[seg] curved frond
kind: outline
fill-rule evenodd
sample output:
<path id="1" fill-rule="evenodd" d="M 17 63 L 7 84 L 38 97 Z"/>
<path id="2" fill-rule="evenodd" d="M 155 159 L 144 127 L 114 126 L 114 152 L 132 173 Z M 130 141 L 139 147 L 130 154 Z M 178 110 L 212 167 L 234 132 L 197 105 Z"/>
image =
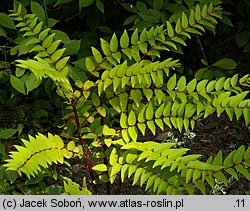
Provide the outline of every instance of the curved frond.
<path id="1" fill-rule="evenodd" d="M 13 10 L 11 15 L 15 20 L 19 22 L 15 27 L 20 28 L 20 32 L 25 34 L 21 35 L 26 39 L 25 47 L 29 49 L 26 53 L 35 53 L 34 59 L 22 60 L 16 60 L 18 66 L 24 69 L 28 69 L 35 74 L 36 77 L 40 79 L 43 78 L 48 77 L 50 78 L 59 85 L 59 87 L 63 88 L 64 92 L 73 91 L 67 77 L 68 71 L 67 63 L 70 57 L 63 57 L 63 54 L 66 49 L 65 48 L 59 49 L 61 40 L 55 40 L 55 33 L 51 33 L 51 28 L 44 28 L 43 22 L 39 22 L 37 17 L 33 14 L 22 14 L 22 5 L 21 5 Z"/>
<path id="2" fill-rule="evenodd" d="M 53 163 L 63 163 L 65 158 L 71 158 L 75 154 L 80 154 L 78 148 L 73 144 L 68 144 L 67 148 L 65 147 L 62 139 L 57 135 L 53 135 L 49 133 L 47 137 L 39 133 L 36 137 L 29 136 L 29 141 L 22 139 L 24 146 L 15 145 L 16 151 L 10 152 L 10 159 L 6 160 L 7 164 L 4 165 L 8 170 L 17 171 L 20 176 L 23 172 L 27 177 L 34 176 L 40 171 L 44 168 L 46 168 Z"/>
<path id="3" fill-rule="evenodd" d="M 250 166 L 250 146 L 246 149 L 244 145 L 233 151 L 232 151 L 224 160 L 220 151 L 215 158 L 210 157 L 206 162 L 199 161 L 201 155 L 197 154 L 185 155 L 188 149 L 184 148 L 172 148 L 174 144 L 168 143 L 145 142 L 143 143 L 137 142 L 123 145 L 121 149 L 126 150 L 118 156 L 117 162 L 113 163 L 112 164 L 109 171 L 111 180 L 120 173 L 122 181 L 123 181 L 133 175 L 133 184 L 140 183 L 140 185 L 146 184 L 146 189 L 158 194 L 184 194 L 187 192 L 192 195 L 195 186 L 204 194 L 206 193 L 205 187 L 207 182 L 213 189 L 215 184 L 215 179 L 223 183 L 228 187 L 228 174 L 233 176 L 237 180 L 240 173 L 250 181 L 250 173 L 248 169 Z"/>

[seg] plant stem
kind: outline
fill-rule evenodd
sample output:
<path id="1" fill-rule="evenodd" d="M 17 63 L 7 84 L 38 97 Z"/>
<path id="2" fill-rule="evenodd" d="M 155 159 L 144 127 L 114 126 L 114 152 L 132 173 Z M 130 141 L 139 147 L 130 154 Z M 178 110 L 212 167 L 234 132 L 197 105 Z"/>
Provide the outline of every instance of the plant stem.
<path id="1" fill-rule="evenodd" d="M 81 127 L 79 120 L 79 118 L 76 107 L 74 100 L 72 98 L 71 103 L 71 105 L 73 109 L 74 114 L 74 118 L 77 128 L 78 135 L 79 139 L 81 142 L 83 148 L 84 156 L 87 162 L 88 169 L 93 183 L 94 184 L 94 188 L 96 192 L 97 194 L 98 192 L 98 190 L 96 184 L 93 182 L 95 182 L 95 178 L 92 167 L 91 162 L 89 157 L 89 153 L 86 147 L 85 142 L 82 136 Z"/>
<path id="2" fill-rule="evenodd" d="M 197 39 L 199 44 L 204 58 L 207 64 L 208 64 L 208 61 L 203 47 L 200 40 L 198 35 L 197 34 Z"/>

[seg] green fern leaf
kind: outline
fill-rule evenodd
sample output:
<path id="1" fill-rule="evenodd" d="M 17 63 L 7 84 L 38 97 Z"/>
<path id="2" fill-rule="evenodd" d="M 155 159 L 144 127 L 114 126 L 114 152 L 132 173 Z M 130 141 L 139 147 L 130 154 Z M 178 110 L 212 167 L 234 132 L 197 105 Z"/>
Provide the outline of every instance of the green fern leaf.
<path id="1" fill-rule="evenodd" d="M 35 137 L 28 136 L 30 141 L 22 140 L 25 146 L 15 146 L 18 151 L 12 151 L 10 157 L 12 158 L 6 160 L 7 164 L 4 165 L 7 167 L 7 170 L 12 170 L 17 171 L 20 175 L 23 173 L 29 178 L 36 175 L 40 170 L 41 172 L 41 167 L 47 168 L 49 164 L 58 162 L 63 163 L 65 157 L 70 157 L 70 153 L 64 147 L 63 141 L 60 137 L 56 135 L 54 136 L 50 134 L 46 138 L 43 134 L 39 134 Z"/>

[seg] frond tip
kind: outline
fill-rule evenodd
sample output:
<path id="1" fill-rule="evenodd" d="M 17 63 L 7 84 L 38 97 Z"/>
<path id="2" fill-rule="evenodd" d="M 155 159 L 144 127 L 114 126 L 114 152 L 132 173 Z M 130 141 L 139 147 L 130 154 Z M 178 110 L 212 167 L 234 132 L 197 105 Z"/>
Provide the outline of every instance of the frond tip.
<path id="1" fill-rule="evenodd" d="M 37 175 L 40 170 L 41 172 L 41 167 L 46 168 L 53 163 L 63 163 L 64 157 L 68 158 L 73 155 L 64 147 L 64 143 L 62 139 L 57 135 L 53 135 L 49 133 L 47 137 L 39 133 L 36 137 L 29 136 L 29 141 L 22 139 L 24 146 L 15 145 L 16 151 L 11 152 L 10 159 L 6 160 L 7 164 L 4 165 L 8 170 L 17 171 L 20 176 L 23 173 L 28 177 Z"/>

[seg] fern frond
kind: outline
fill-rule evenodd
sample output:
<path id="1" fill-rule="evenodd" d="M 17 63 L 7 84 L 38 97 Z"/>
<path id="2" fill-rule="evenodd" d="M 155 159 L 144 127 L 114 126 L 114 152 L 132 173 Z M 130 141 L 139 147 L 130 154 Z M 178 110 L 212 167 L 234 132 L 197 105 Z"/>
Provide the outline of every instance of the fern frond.
<path id="1" fill-rule="evenodd" d="M 86 182 L 86 178 L 83 179 L 83 185 L 82 187 L 78 184 L 74 182 L 69 178 L 63 177 L 64 181 L 64 189 L 66 191 L 62 194 L 67 195 L 92 195 L 92 194 L 87 188 Z"/>
<path id="2" fill-rule="evenodd" d="M 64 146 L 64 142 L 60 137 L 56 135 L 48 134 L 48 137 L 41 134 L 39 134 L 35 137 L 29 136 L 29 141 L 22 139 L 24 146 L 15 145 L 16 151 L 10 152 L 10 159 L 6 160 L 7 164 L 3 165 L 9 170 L 13 171 L 17 171 L 20 176 L 23 173 L 29 178 L 38 174 L 38 172 L 42 170 L 42 168 L 46 168 L 53 163 L 63 163 L 65 158 L 70 158 L 76 154 L 82 156 L 80 152 L 73 142 L 70 142 L 67 147 Z"/>
<path id="3" fill-rule="evenodd" d="M 148 32 L 145 28 L 140 34 L 136 29 L 130 37 L 125 29 L 119 41 L 115 33 L 109 43 L 101 38 L 101 45 L 102 53 L 95 48 L 92 48 L 93 57 L 86 58 L 86 67 L 88 71 L 99 78 L 93 86 L 97 87 L 99 100 L 103 97 L 108 100 L 112 107 L 120 114 L 121 136 L 127 143 L 131 140 L 136 141 L 138 136 L 138 128 L 144 136 L 146 128 L 149 128 L 154 135 L 157 126 L 164 130 L 164 125 L 169 127 L 187 131 L 194 128 L 196 119 L 205 118 L 216 111 L 218 117 L 225 111 L 232 121 L 234 114 L 238 120 L 243 114 L 247 126 L 249 123 L 249 111 L 248 100 L 244 100 L 248 92 L 242 92 L 241 86 L 248 86 L 250 81 L 248 76 L 241 79 L 236 75 L 231 78 L 222 78 L 210 81 L 206 80 L 199 81 L 195 79 L 188 82 L 184 75 L 180 78 L 171 72 L 180 66 L 179 61 L 169 58 L 161 62 L 157 61 L 151 61 L 145 60 L 146 56 L 152 56 L 152 60 L 156 55 L 160 55 L 160 50 L 165 50 L 178 49 L 179 44 L 185 45 L 185 39 L 191 37 L 190 34 L 198 34 L 206 28 L 213 29 L 217 23 L 214 17 L 220 17 L 220 8 L 211 6 L 204 5 L 201 9 L 199 5 L 187 15 L 184 12 L 181 17 L 174 26 L 169 22 L 159 27 L 149 29 Z M 106 108 L 99 104 L 96 107 L 97 112 L 103 116 L 106 112 Z M 86 92 L 86 89 L 81 89 L 82 94 L 86 98 L 90 95 L 90 91 Z M 100 77 L 99 76 L 102 69 L 104 69 Z"/>
<path id="4" fill-rule="evenodd" d="M 228 116 L 232 120 L 235 115 L 237 120 L 243 115 L 247 126 L 249 122 L 250 100 L 246 98 L 248 91 L 238 93 L 234 93 L 231 89 L 226 90 L 213 88 L 209 83 L 206 87 L 207 81 L 201 81 L 202 86 L 194 80 L 193 80 L 187 84 L 181 79 L 176 83 L 176 76 L 172 76 L 167 83 L 166 88 L 150 88 L 130 88 L 128 91 L 120 89 L 110 96 L 111 88 L 106 96 L 113 107 L 120 114 L 120 125 L 122 129 L 119 133 L 127 143 L 130 141 L 130 137 L 133 141 L 136 141 L 138 136 L 138 128 L 144 136 L 147 126 L 155 135 L 157 126 L 163 130 L 165 125 L 171 128 L 176 128 L 181 132 L 183 128 L 187 131 L 194 128 L 196 120 L 206 117 L 216 112 L 218 117 L 225 111 Z M 216 79 L 218 80 L 211 81 L 214 87 L 219 83 L 222 87 L 221 79 Z M 181 81 L 184 87 L 181 86 L 179 81 Z M 129 100 L 133 102 L 132 104 L 129 104 Z M 142 99 L 147 99 L 147 103 L 146 101 Z"/>
<path id="5" fill-rule="evenodd" d="M 123 61 L 127 60 L 131 63 L 138 63 L 143 60 L 148 56 L 153 60 L 155 58 L 160 56 L 160 51 L 181 51 L 181 45 L 186 45 L 185 40 L 187 38 L 191 38 L 191 34 L 200 34 L 205 31 L 205 28 L 214 29 L 217 23 L 216 19 L 213 17 L 220 18 L 221 8 L 219 7 L 214 7 L 211 3 L 209 6 L 205 5 L 202 9 L 198 4 L 194 10 L 191 10 L 188 17 L 184 12 L 181 18 L 177 22 L 175 26 L 168 22 L 164 25 L 153 27 L 150 30 L 144 29 L 140 34 L 137 29 L 132 33 L 130 38 L 126 30 L 124 32 L 119 40 L 115 33 L 109 42 L 101 38 L 101 49 L 102 53 L 92 46 L 93 57 L 86 58 L 86 66 L 88 71 L 97 76 L 100 69 L 106 69 L 111 70 L 115 66 Z"/>
<path id="6" fill-rule="evenodd" d="M 66 49 L 64 48 L 58 50 L 61 40 L 54 40 L 55 33 L 51 34 L 51 29 L 47 28 L 43 29 L 43 22 L 39 22 L 37 17 L 33 14 L 28 14 L 22 13 L 22 6 L 21 4 L 13 10 L 11 15 L 15 20 L 19 22 L 15 27 L 20 28 L 20 32 L 24 32 L 23 37 L 27 38 L 26 39 L 25 47 L 27 48 L 27 53 L 31 53 L 35 52 L 36 54 L 33 59 L 23 60 L 16 60 L 18 66 L 24 69 L 28 69 L 35 74 L 36 77 L 40 79 L 42 78 L 49 77 L 66 91 L 72 91 L 71 86 L 67 78 L 68 68 L 67 63 L 70 57 L 63 57 L 63 54 Z"/>
<path id="7" fill-rule="evenodd" d="M 117 157 L 117 162 L 113 162 L 109 170 L 110 174 L 111 183 L 120 172 L 122 181 L 134 175 L 133 184 L 140 182 L 140 185 L 146 184 L 146 190 L 149 189 L 158 194 L 175 194 L 177 193 L 182 194 L 186 192 L 193 193 L 193 186 L 197 187 L 201 192 L 205 194 L 205 181 L 213 188 L 215 179 L 222 182 L 226 185 L 228 185 L 228 180 L 226 175 L 231 175 L 237 179 L 238 179 L 238 174 L 241 174 L 250 180 L 250 173 L 248 169 L 250 166 L 250 146 L 246 150 L 244 145 L 233 151 L 223 160 L 222 152 L 219 152 L 215 158 L 210 157 L 205 163 L 197 160 L 202 156 L 198 154 L 190 155 L 184 155 L 189 150 L 185 148 L 176 149 L 171 147 L 175 144 L 169 143 L 146 142 L 142 143 L 137 142 L 123 145 L 121 149 L 126 150 Z"/>

